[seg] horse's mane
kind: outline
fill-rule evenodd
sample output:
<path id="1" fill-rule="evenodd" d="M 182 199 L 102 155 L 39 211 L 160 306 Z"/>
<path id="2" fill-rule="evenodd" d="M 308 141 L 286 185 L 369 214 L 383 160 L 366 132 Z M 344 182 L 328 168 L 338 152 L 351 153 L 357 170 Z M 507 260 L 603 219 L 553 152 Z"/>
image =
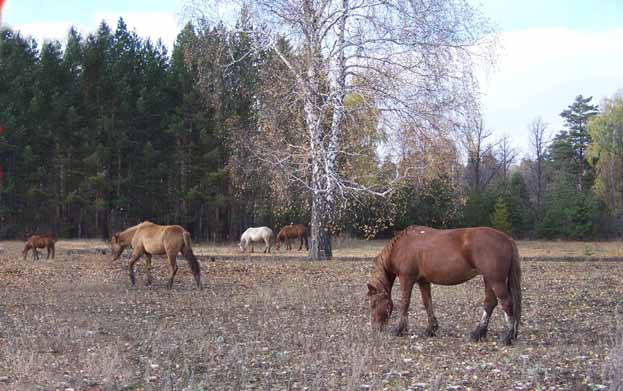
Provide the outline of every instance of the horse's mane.
<path id="1" fill-rule="evenodd" d="M 389 241 L 381 251 L 374 259 L 374 274 L 382 285 L 385 279 L 388 272 L 388 264 L 393 248 L 397 241 L 412 232 L 416 230 L 430 230 L 433 228 L 421 226 L 412 225 L 399 232 Z M 384 278 L 380 277 L 383 276 Z"/>
<path id="2" fill-rule="evenodd" d="M 410 226 L 399 232 L 389 241 L 381 251 L 374 259 L 375 270 L 380 272 L 381 271 L 385 272 L 387 268 L 387 263 L 388 261 L 394 246 L 397 241 L 404 236 L 409 232 L 416 228 L 416 226 Z"/>
<path id="3" fill-rule="evenodd" d="M 117 232 L 115 235 L 123 240 L 127 240 L 131 241 L 132 240 L 131 236 L 130 238 L 124 238 L 128 235 L 129 235 L 133 236 L 136 230 L 141 227 L 147 225 L 153 225 L 155 224 L 151 222 L 146 220 L 134 226 L 132 226 L 120 232 Z"/>

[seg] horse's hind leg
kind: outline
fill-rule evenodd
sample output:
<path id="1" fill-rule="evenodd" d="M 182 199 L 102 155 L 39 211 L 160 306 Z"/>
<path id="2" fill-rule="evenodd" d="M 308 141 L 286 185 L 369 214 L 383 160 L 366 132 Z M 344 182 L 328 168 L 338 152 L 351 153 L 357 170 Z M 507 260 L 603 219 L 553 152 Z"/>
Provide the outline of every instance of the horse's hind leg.
<path id="1" fill-rule="evenodd" d="M 486 279 L 484 279 L 485 289 L 485 297 L 483 303 L 484 309 L 481 320 L 476 328 L 471 334 L 471 339 L 474 341 L 479 341 L 485 338 L 487 334 L 488 326 L 491 315 L 493 311 L 497 305 L 497 299 L 495 293 Z"/>
<path id="2" fill-rule="evenodd" d="M 438 322 L 434 314 L 433 309 L 431 290 L 431 283 L 419 283 L 420 290 L 423 304 L 427 313 L 428 321 L 428 327 L 425 332 L 427 336 L 435 336 L 437 331 L 439 327 Z"/>
<path id="3" fill-rule="evenodd" d="M 146 277 L 147 275 L 146 285 L 148 285 L 148 286 L 152 284 L 152 255 L 146 253 Z"/>
<path id="4" fill-rule="evenodd" d="M 178 270 L 178 268 L 176 260 L 176 255 L 174 254 L 167 254 L 168 256 L 169 261 L 171 270 L 170 278 L 167 287 L 169 290 L 172 289 L 174 278 Z"/>
<path id="5" fill-rule="evenodd" d="M 140 251 L 135 249 L 132 254 L 132 256 L 129 262 L 128 266 L 129 276 L 131 283 L 133 287 L 137 284 L 136 283 L 134 271 L 134 267 L 136 263 L 140 258 L 142 254 Z"/>
<path id="6" fill-rule="evenodd" d="M 491 287 L 502 306 L 508 330 L 506 334 L 501 341 L 506 345 L 510 345 L 515 337 L 515 329 L 513 313 L 513 305 L 512 298 L 509 291 L 505 281 L 501 280 L 500 281 L 492 282 Z"/>

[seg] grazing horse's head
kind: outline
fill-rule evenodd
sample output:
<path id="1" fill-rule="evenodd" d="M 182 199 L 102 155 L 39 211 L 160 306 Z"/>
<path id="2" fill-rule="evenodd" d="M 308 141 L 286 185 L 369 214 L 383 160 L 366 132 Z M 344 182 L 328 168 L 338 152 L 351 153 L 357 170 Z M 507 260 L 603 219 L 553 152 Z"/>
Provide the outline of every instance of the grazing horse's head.
<path id="1" fill-rule="evenodd" d="M 275 239 L 275 250 L 279 250 L 281 242 L 285 240 L 285 236 L 281 230 L 277 235 Z"/>
<path id="2" fill-rule="evenodd" d="M 368 295 L 370 303 L 371 315 L 371 325 L 374 330 L 381 331 L 384 329 L 388 322 L 390 316 L 393 310 L 393 303 L 389 294 L 383 286 L 377 286 L 372 283 L 368 283 Z"/>
<path id="3" fill-rule="evenodd" d="M 111 250 L 113 257 L 112 261 L 116 261 L 121 255 L 125 247 L 120 242 L 119 237 L 119 233 L 115 233 L 112 238 L 111 243 Z"/>
<path id="4" fill-rule="evenodd" d="M 26 259 L 27 253 L 30 249 L 31 247 L 29 242 L 26 242 L 25 246 L 22 252 L 23 258 L 25 261 Z"/>

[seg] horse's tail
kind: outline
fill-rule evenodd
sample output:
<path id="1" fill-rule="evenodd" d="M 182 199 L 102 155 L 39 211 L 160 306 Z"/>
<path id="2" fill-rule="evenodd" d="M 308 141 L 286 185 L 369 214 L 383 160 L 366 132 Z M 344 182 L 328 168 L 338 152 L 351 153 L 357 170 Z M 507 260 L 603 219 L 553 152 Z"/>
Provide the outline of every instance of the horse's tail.
<path id="1" fill-rule="evenodd" d="M 199 263 L 197 259 L 192 250 L 192 245 L 190 233 L 188 231 L 184 231 L 183 234 L 184 247 L 183 248 L 183 254 L 188 262 L 193 274 L 198 275 L 200 272 L 200 268 Z"/>
<path id="2" fill-rule="evenodd" d="M 513 253 L 512 255 L 510 269 L 508 277 L 508 287 L 511 295 L 513 312 L 515 335 L 516 337 L 521 319 L 522 306 L 521 279 L 521 271 L 519 255 L 516 243 L 512 240 Z"/>

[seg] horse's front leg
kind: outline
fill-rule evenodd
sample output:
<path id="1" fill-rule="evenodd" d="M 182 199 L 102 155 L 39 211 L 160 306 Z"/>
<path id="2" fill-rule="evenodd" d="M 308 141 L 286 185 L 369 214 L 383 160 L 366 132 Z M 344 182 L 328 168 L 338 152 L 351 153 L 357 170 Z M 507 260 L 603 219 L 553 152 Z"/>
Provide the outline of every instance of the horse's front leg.
<path id="1" fill-rule="evenodd" d="M 401 276 L 400 280 L 401 292 L 401 298 L 400 319 L 398 325 L 392 330 L 392 334 L 397 336 L 404 335 L 402 334 L 408 330 L 408 312 L 410 304 L 411 295 L 414 282 L 410 277 L 402 278 Z"/>
<path id="2" fill-rule="evenodd" d="M 432 299 L 431 290 L 431 284 L 427 282 L 425 283 L 419 283 L 420 290 L 422 298 L 423 304 L 427 313 L 428 321 L 428 326 L 425 332 L 427 336 L 434 337 L 438 328 L 438 323 L 433 311 Z"/>

